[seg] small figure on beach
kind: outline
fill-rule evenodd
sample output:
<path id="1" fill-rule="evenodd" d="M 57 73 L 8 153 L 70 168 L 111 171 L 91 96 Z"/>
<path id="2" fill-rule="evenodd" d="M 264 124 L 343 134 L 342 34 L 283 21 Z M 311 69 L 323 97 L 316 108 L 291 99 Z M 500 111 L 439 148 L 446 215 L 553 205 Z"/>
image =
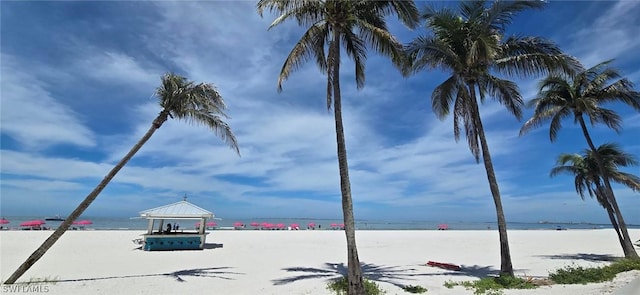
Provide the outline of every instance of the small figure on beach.
<path id="1" fill-rule="evenodd" d="M 173 227 L 174 231 L 177 231 L 179 228 L 179 224 L 177 223 L 175 223 Z"/>
<path id="2" fill-rule="evenodd" d="M 172 227 L 170 223 L 168 223 L 166 228 L 165 233 L 170 233 L 172 229 Z"/>

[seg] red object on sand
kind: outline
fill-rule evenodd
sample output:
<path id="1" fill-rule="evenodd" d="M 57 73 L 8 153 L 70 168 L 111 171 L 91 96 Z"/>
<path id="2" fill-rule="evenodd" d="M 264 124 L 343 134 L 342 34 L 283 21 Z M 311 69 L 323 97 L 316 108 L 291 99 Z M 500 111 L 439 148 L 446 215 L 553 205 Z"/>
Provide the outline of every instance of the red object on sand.
<path id="1" fill-rule="evenodd" d="M 428 260 L 427 265 L 435 267 L 443 268 L 443 269 L 459 271 L 461 270 L 461 267 L 457 265 L 448 263 L 444 263 L 432 261 L 429 261 Z"/>

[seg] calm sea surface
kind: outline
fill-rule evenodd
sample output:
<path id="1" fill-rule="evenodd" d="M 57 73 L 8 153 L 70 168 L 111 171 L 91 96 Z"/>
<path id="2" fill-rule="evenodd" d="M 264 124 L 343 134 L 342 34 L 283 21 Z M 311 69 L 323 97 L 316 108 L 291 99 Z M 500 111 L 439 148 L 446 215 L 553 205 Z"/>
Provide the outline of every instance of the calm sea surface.
<path id="1" fill-rule="evenodd" d="M 306 229 L 309 223 L 316 223 L 316 229 L 331 229 L 331 224 L 341 224 L 343 220 L 333 219 L 272 218 L 250 218 L 248 219 L 232 219 L 215 220 L 218 229 L 231 229 L 236 221 L 245 224 L 245 229 L 255 229 L 249 225 L 253 222 L 261 223 L 265 222 L 274 224 L 283 223 L 288 227 L 292 224 L 299 224 L 300 229 Z M 395 220 L 356 220 L 356 228 L 360 230 L 436 230 L 441 222 L 418 220 L 399 221 Z M 80 217 L 81 220 L 90 220 L 93 224 L 86 226 L 87 229 L 104 230 L 146 230 L 148 223 L 146 219 L 132 218 L 119 218 L 91 217 Z M 611 224 L 577 223 L 555 223 L 551 222 L 535 223 L 512 222 L 508 224 L 508 229 L 543 230 L 554 230 L 560 227 L 564 229 L 588 229 L 611 228 Z M 497 229 L 496 222 L 446 222 L 450 230 L 480 230 Z M 43 216 L 1 216 L 11 223 L 2 225 L 4 228 L 21 229 L 20 223 L 30 220 L 44 220 Z M 197 220 L 179 220 L 180 227 L 186 229 L 194 228 Z M 60 225 L 62 221 L 46 221 L 45 227 L 54 228 Z M 628 225 L 629 228 L 640 228 L 640 225 Z M 174 220 L 166 222 L 174 224 Z"/>

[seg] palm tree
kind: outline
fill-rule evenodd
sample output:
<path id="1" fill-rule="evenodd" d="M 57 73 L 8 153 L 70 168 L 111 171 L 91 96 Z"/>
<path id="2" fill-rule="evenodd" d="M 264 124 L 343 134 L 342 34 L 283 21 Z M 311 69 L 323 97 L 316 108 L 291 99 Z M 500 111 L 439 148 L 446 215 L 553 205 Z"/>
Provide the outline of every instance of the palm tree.
<path id="1" fill-rule="evenodd" d="M 45 241 L 38 249 L 34 251 L 4 283 L 13 284 L 51 248 L 55 243 L 68 229 L 71 225 L 89 206 L 116 175 L 162 125 L 169 118 L 175 118 L 185 120 L 192 123 L 201 124 L 211 129 L 239 155 L 238 143 L 228 124 L 224 122 L 222 118 L 228 118 L 224 111 L 226 107 L 222 97 L 213 85 L 204 83 L 197 84 L 173 73 L 167 73 L 162 78 L 162 85 L 156 90 L 156 95 L 159 99 L 159 103 L 162 109 L 147 132 L 106 176 L 97 186 Z"/>
<path id="2" fill-rule="evenodd" d="M 279 14 L 269 27 L 270 29 L 290 19 L 294 19 L 299 25 L 308 28 L 290 52 L 282 66 L 278 81 L 278 90 L 282 91 L 282 84 L 290 74 L 310 59 L 314 60 L 322 73 L 327 75 L 327 93 L 326 100 L 328 110 L 333 105 L 336 130 L 337 154 L 339 167 L 343 214 L 347 244 L 349 294 L 364 294 L 364 285 L 356 245 L 353 210 L 342 116 L 340 81 L 340 60 L 342 46 L 355 63 L 355 74 L 357 89 L 363 88 L 365 80 L 365 66 L 367 45 L 377 52 L 390 57 L 399 68 L 402 61 L 402 45 L 387 29 L 385 17 L 390 14 L 396 14 L 401 22 L 410 28 L 416 27 L 418 17 L 418 12 L 413 1 L 394 0 L 390 1 L 334 0 L 260 0 L 257 5 L 257 11 L 262 16 L 265 10 Z"/>
<path id="3" fill-rule="evenodd" d="M 619 72 L 613 68 L 609 67 L 609 60 L 571 76 L 564 74 L 552 74 L 541 81 L 538 95 L 528 105 L 535 107 L 533 116 L 524 124 L 520 131 L 520 136 L 550 120 L 550 141 L 555 141 L 563 119 L 571 117 L 580 125 L 583 134 L 598 166 L 607 197 L 616 216 L 624 241 L 623 249 L 626 257 L 633 258 L 638 257 L 628 233 L 625 222 L 616 200 L 610 181 L 612 176 L 606 168 L 605 163 L 598 153 L 595 145 L 588 131 L 584 116 L 587 116 L 591 124 L 602 123 L 618 132 L 622 129 L 622 119 L 615 111 L 602 107 L 602 104 L 612 102 L 622 102 L 640 111 L 640 93 L 633 90 L 633 83 L 626 78 L 622 78 Z"/>
<path id="4" fill-rule="evenodd" d="M 618 223 L 615 216 L 615 212 L 611 203 L 607 197 L 606 188 L 603 187 L 602 177 L 595 156 L 596 153 L 602 158 L 608 174 L 614 182 L 622 184 L 630 188 L 634 191 L 640 191 L 640 177 L 627 173 L 619 171 L 617 167 L 625 167 L 639 164 L 633 156 L 625 153 L 615 144 L 604 144 L 597 148 L 595 154 L 591 149 L 584 150 L 583 154 L 562 154 L 558 157 L 557 164 L 559 165 L 553 168 L 550 175 L 553 177 L 563 173 L 575 176 L 574 184 L 576 191 L 584 201 L 586 191 L 590 197 L 595 198 L 605 209 L 616 233 L 620 243 L 624 251 L 624 239 Z"/>
<path id="5" fill-rule="evenodd" d="M 408 75 L 426 69 L 438 68 L 452 73 L 448 79 L 435 88 L 431 96 L 433 110 L 441 120 L 453 112 L 455 140 L 459 140 L 461 123 L 464 127 L 469 147 L 477 162 L 482 157 L 496 210 L 500 242 L 501 263 L 500 274 L 514 276 L 509 247 L 506 222 L 503 210 L 499 188 L 478 106 L 479 102 L 483 103 L 487 94 L 506 107 L 508 111 L 520 119 L 523 101 L 516 83 L 498 77 L 491 72 L 524 77 L 539 73 L 546 73 L 552 70 L 572 71 L 579 65 L 574 59 L 565 55 L 551 42 L 538 37 L 511 37 L 504 39 L 506 26 L 510 24 L 514 15 L 522 10 L 541 7 L 544 2 L 536 1 L 492 2 L 489 7 L 485 1 L 461 2 L 458 11 L 448 8 L 436 9 L 428 6 L 423 15 L 431 34 L 415 38 L 406 48 L 409 61 L 406 65 L 404 73 Z"/>

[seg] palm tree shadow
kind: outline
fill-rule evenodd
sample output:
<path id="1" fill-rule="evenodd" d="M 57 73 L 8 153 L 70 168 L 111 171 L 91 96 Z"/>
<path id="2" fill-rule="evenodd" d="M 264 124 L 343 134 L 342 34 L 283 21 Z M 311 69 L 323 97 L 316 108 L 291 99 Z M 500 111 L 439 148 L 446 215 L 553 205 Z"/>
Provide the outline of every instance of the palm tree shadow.
<path id="1" fill-rule="evenodd" d="M 613 261 L 618 258 L 618 257 L 607 254 L 581 253 L 571 254 L 547 255 L 540 255 L 536 256 L 549 259 L 572 260 L 583 260 L 593 262 L 609 262 Z"/>
<path id="2" fill-rule="evenodd" d="M 451 275 L 458 276 L 471 276 L 481 278 L 490 275 L 495 275 L 500 272 L 490 267 L 470 266 L 465 266 L 459 271 L 447 270 L 430 267 L 425 265 L 405 266 L 387 266 L 364 263 L 361 265 L 363 276 L 371 280 L 389 283 L 401 288 L 407 286 L 399 282 L 410 280 L 415 280 L 419 277 Z M 276 285 L 282 285 L 302 280 L 324 278 L 328 280 L 337 279 L 346 276 L 348 268 L 342 263 L 325 263 L 323 267 L 318 268 L 308 267 L 292 267 L 282 269 L 288 272 L 299 272 L 300 274 L 271 281 Z"/>
<path id="3" fill-rule="evenodd" d="M 92 281 L 116 279 L 151 277 L 169 277 L 174 279 L 179 282 L 187 281 L 183 277 L 205 277 L 229 280 L 234 280 L 229 275 L 239 275 L 245 273 L 242 273 L 227 271 L 230 267 L 213 267 L 211 268 L 205 268 L 181 270 L 167 273 L 145 274 L 136 275 L 114 276 L 106 277 L 88 278 L 57 280 L 55 282 L 71 282 Z"/>
<path id="4" fill-rule="evenodd" d="M 211 243 L 205 243 L 203 248 L 206 249 L 212 249 L 223 248 L 223 244 Z"/>

